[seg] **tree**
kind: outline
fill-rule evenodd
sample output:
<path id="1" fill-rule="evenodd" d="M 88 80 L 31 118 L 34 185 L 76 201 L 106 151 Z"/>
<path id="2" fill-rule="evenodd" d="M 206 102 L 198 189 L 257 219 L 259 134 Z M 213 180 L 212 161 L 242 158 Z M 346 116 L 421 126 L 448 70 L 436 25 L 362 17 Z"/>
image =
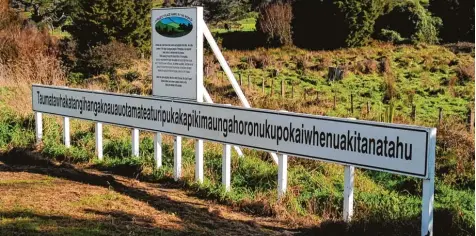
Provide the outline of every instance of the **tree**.
<path id="1" fill-rule="evenodd" d="M 411 0 L 405 0 L 407 1 L 394 2 L 390 8 L 388 13 L 378 18 L 375 25 L 375 30 L 374 37 L 380 39 L 385 39 L 392 34 L 394 35 L 390 37 L 396 38 L 401 37 L 396 41 L 411 43 L 417 43 L 421 42 L 426 43 L 438 43 L 439 40 L 438 35 L 441 24 L 441 19 L 432 15 L 424 6 L 417 1 Z"/>
<path id="2" fill-rule="evenodd" d="M 76 4 L 76 0 L 11 0 L 10 5 L 12 8 L 31 13 L 31 20 L 38 24 L 45 24 L 51 27 L 59 27 L 65 24 L 66 20 L 74 10 Z"/>
<path id="3" fill-rule="evenodd" d="M 150 50 L 150 17 L 151 1 L 147 0 L 78 0 L 78 10 L 72 13 L 72 24 L 64 27 L 72 36 L 76 40 L 79 51 L 85 51 L 95 46 L 108 44 L 109 42 L 116 41 L 133 46 L 144 52 Z"/>
<path id="4" fill-rule="evenodd" d="M 204 9 L 204 17 L 207 22 L 215 23 L 221 21 L 234 19 L 238 18 L 248 12 L 249 12 L 249 4 L 248 0 L 176 0 L 171 6 L 179 7 L 202 6 Z"/>
<path id="5" fill-rule="evenodd" d="M 350 0 L 328 1 L 306 0 L 295 0 L 292 5 L 294 18 L 292 22 L 293 36 L 293 40 L 296 45 L 312 49 L 335 48 L 346 46 L 356 46 L 365 45 L 370 39 L 376 19 L 385 12 L 389 0 Z"/>
<path id="6" fill-rule="evenodd" d="M 450 42 L 465 41 L 474 42 L 475 31 L 475 24 L 474 26 L 475 18 L 475 2 L 471 0 L 431 0 L 430 3 L 429 10 L 436 16 L 441 18 L 443 26 L 440 32 L 440 36 L 444 42 Z"/>
<path id="7" fill-rule="evenodd" d="M 283 3 L 279 2 L 277 3 L 267 4 L 262 6 L 260 9 L 260 14 L 258 19 L 256 25 L 257 30 L 261 32 L 266 36 L 268 43 L 273 46 L 290 45 L 292 44 L 291 19 L 292 21 L 292 9 L 290 3 Z"/>

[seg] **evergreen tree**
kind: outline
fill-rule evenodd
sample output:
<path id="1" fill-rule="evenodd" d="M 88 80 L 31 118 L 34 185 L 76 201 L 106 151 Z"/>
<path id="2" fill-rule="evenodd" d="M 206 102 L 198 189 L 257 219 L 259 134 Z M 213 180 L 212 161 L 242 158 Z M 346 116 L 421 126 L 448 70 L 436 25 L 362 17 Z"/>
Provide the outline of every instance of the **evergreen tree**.
<path id="1" fill-rule="evenodd" d="M 475 30 L 475 24 L 474 26 L 475 18 L 475 1 L 471 0 L 431 0 L 430 3 L 429 10 L 436 16 L 442 19 L 443 26 L 440 33 L 440 36 L 444 42 L 454 42 L 463 41 L 474 42 Z"/>
<path id="2" fill-rule="evenodd" d="M 150 17 L 151 1 L 147 0 L 78 0 L 78 8 L 72 15 L 72 24 L 64 27 L 72 36 L 77 42 L 79 51 L 85 51 L 98 45 L 103 45 L 115 40 L 116 41 L 133 46 L 144 52 L 150 50 Z"/>
<path id="3" fill-rule="evenodd" d="M 346 46 L 357 46 L 364 45 L 370 40 L 376 19 L 385 12 L 388 7 L 389 0 L 343 0 L 329 1 L 307 0 L 295 0 L 293 3 L 293 19 L 292 23 L 293 39 L 296 45 L 312 49 L 335 48 Z M 318 32 L 317 34 L 310 32 Z"/>

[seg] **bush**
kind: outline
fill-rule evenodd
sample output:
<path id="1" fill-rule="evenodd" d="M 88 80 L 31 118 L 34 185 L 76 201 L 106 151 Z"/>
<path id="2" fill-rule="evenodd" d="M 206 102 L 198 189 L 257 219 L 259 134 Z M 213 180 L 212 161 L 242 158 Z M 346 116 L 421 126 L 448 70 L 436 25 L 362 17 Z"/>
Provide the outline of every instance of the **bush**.
<path id="1" fill-rule="evenodd" d="M 100 45 L 93 48 L 85 55 L 84 62 L 88 71 L 95 75 L 98 75 L 104 73 L 111 75 L 115 74 L 116 69 L 131 67 L 133 59 L 139 59 L 136 51 L 133 47 L 116 41 L 112 41 L 111 43 L 104 45 Z"/>
<path id="2" fill-rule="evenodd" d="M 387 0 L 352 0 L 330 1 L 300 0 L 296 0 L 293 4 L 293 13 L 294 17 L 292 21 L 293 39 L 297 46 L 313 49 L 317 49 L 336 48 L 344 46 L 359 46 L 368 43 L 373 32 L 375 20 L 384 13 L 387 7 Z"/>
<path id="3" fill-rule="evenodd" d="M 78 48 L 81 52 L 85 52 L 90 48 L 100 45 L 105 45 L 112 41 L 116 41 L 134 46 L 138 48 L 143 52 L 150 50 L 150 17 L 151 1 L 145 0 L 78 0 L 78 8 L 72 15 L 72 24 L 64 27 L 78 43 Z"/>
<path id="4" fill-rule="evenodd" d="M 393 30 L 383 29 L 381 29 L 379 34 L 378 37 L 380 39 L 384 41 L 395 43 L 403 43 L 405 38 L 401 37 L 400 33 L 397 32 Z"/>
<path id="5" fill-rule="evenodd" d="M 461 64 L 456 67 L 455 71 L 459 79 L 460 84 L 462 85 L 466 83 L 467 82 L 474 80 L 475 78 L 474 64 Z"/>
<path id="6" fill-rule="evenodd" d="M 421 43 L 436 43 L 439 41 L 438 36 L 438 30 L 441 25 L 441 19 L 433 16 L 417 1 L 412 0 L 408 0 L 396 4 L 392 6 L 390 12 L 378 18 L 375 24 L 375 32 L 374 36 L 379 39 L 387 41 L 391 41 Z"/>
<path id="7" fill-rule="evenodd" d="M 50 84 L 55 84 L 59 85 L 63 83 L 64 73 L 57 57 L 58 51 L 57 43 L 55 39 L 49 35 L 48 31 L 44 29 L 38 29 L 35 25 L 29 24 L 27 20 L 21 17 L 18 13 L 11 10 L 2 2 L 0 5 L 0 87 L 7 86 L 18 86 L 19 82 L 26 83 L 24 82 Z"/>
<path id="8" fill-rule="evenodd" d="M 396 1 L 384 0 L 349 0 L 329 1 L 297 0 L 293 2 L 293 13 L 294 17 L 292 21 L 293 37 L 294 43 L 298 46 L 311 49 L 329 49 L 347 46 L 352 47 L 365 45 L 370 41 L 372 37 L 382 40 L 398 43 L 406 42 L 421 43 L 436 43 L 439 41 L 438 36 L 438 30 L 441 25 L 441 19 L 432 15 L 419 1 L 413 0 Z M 318 32 L 321 34 L 316 34 L 312 32 Z"/>
<path id="9" fill-rule="evenodd" d="M 474 39 L 475 31 L 474 33 L 475 25 L 474 26 L 475 18 L 475 2 L 468 0 L 431 0 L 430 3 L 429 10 L 436 16 L 441 18 L 443 25 L 440 34 L 441 39 L 445 42 L 454 42 L 463 41 L 474 42 L 475 38 Z"/>
<path id="10" fill-rule="evenodd" d="M 256 25 L 257 30 L 263 33 L 266 37 L 268 44 L 275 46 L 287 45 L 291 45 L 292 43 L 291 21 L 293 16 L 292 11 L 291 5 L 288 3 L 279 3 L 270 4 L 263 6 L 260 10 L 260 14 L 258 19 Z"/>

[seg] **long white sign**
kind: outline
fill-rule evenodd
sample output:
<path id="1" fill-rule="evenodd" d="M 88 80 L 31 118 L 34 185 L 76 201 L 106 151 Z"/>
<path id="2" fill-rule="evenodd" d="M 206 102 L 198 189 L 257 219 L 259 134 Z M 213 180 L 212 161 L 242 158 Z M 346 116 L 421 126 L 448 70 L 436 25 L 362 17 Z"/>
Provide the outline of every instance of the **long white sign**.
<path id="1" fill-rule="evenodd" d="M 429 135 L 433 128 L 344 119 L 260 109 L 255 109 L 182 101 L 174 101 L 151 97 L 137 96 L 49 86 L 33 85 L 32 90 L 33 111 L 35 111 L 113 124 L 219 142 L 314 159 L 317 159 L 423 178 L 427 177 L 428 172 L 427 167 L 429 151 L 432 141 Z"/>
<path id="2" fill-rule="evenodd" d="M 198 7 L 192 8 L 171 8 L 153 9 L 151 14 L 152 32 L 152 65 L 153 87 L 153 95 L 187 99 L 196 101 L 202 97 L 201 93 L 197 90 L 202 88 L 203 78 L 203 32 L 199 23 L 203 20 L 203 8 Z"/>

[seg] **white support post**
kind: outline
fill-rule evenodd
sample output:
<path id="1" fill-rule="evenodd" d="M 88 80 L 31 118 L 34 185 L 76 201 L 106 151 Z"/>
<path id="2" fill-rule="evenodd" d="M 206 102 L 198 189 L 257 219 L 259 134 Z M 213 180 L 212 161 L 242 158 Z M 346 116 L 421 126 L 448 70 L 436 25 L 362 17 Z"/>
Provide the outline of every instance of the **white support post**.
<path id="1" fill-rule="evenodd" d="M 226 193 L 227 192 L 230 191 L 231 187 L 231 145 L 227 144 L 224 144 L 223 147 L 223 151 L 222 170 L 222 183 L 225 188 Z"/>
<path id="2" fill-rule="evenodd" d="M 205 102 L 213 104 L 214 103 L 211 97 L 205 87 L 203 87 L 203 95 Z M 243 157 L 243 153 L 239 146 L 233 146 L 233 147 L 237 153 L 238 155 L 238 157 Z"/>
<path id="3" fill-rule="evenodd" d="M 343 216 L 343 220 L 348 223 L 351 221 L 353 213 L 353 203 L 354 181 L 354 170 L 355 170 L 354 166 L 346 165 L 344 167 L 344 203 Z"/>
<path id="4" fill-rule="evenodd" d="M 69 117 L 63 117 L 63 138 L 64 144 L 68 149 L 70 146 L 70 121 Z"/>
<path id="5" fill-rule="evenodd" d="M 204 35 L 216 57 L 219 63 L 223 69 L 225 73 L 229 79 L 231 83 L 243 106 L 250 109 L 250 105 L 240 87 L 234 76 L 232 71 L 228 65 L 217 44 L 207 26 L 204 20 L 203 22 L 203 19 L 200 23 L 203 29 Z"/>
<path id="6" fill-rule="evenodd" d="M 350 165 L 344 165 L 344 199 L 343 218 L 344 222 L 350 223 L 349 222 L 351 221 L 353 214 L 353 203 L 354 181 L 354 177 L 355 167 Z M 356 120 L 356 118 L 351 117 L 347 119 L 353 120 Z"/>
<path id="7" fill-rule="evenodd" d="M 203 81 L 203 25 L 199 23 L 196 29 L 196 37 L 197 35 L 196 44 L 196 53 L 197 57 L 196 62 L 196 67 L 197 87 L 196 85 L 197 102 L 203 102 L 204 98 L 203 93 L 204 88 Z M 203 144 L 204 144 L 203 140 L 197 139 L 195 142 L 195 179 L 199 184 L 203 183 L 204 176 L 203 169 L 204 164 L 203 157 L 203 153 L 204 149 Z M 197 21 L 203 21 L 203 7 L 198 7 L 196 12 L 197 16 Z"/>
<path id="8" fill-rule="evenodd" d="M 181 173 L 182 153 L 182 137 L 180 136 L 175 136 L 174 139 L 174 169 L 173 173 L 174 177 L 174 180 L 177 181 L 181 178 Z"/>
<path id="9" fill-rule="evenodd" d="M 203 30 L 204 35 L 210 47 L 214 53 L 218 61 L 228 78 L 238 97 L 242 104 L 246 108 L 251 108 L 251 107 L 244 94 L 242 91 L 240 86 L 236 80 L 232 71 L 228 65 L 216 42 L 213 37 L 204 20 L 203 19 L 200 23 Z M 270 152 L 269 153 L 276 164 L 278 162 L 276 153 Z"/>
<path id="10" fill-rule="evenodd" d="M 428 166 L 428 178 L 423 180 L 422 207 L 422 211 L 421 234 L 423 236 L 433 236 L 433 222 L 434 192 L 435 172 L 434 174 L 435 168 L 435 160 L 436 138 L 436 129 L 434 128 L 430 130 L 429 141 L 430 147 L 429 145 Z"/>
<path id="11" fill-rule="evenodd" d="M 139 156 L 139 129 L 135 128 L 132 131 L 132 156 L 137 157 Z"/>
<path id="12" fill-rule="evenodd" d="M 36 142 L 37 144 L 41 143 L 43 135 L 43 126 L 42 117 L 42 113 L 38 112 L 35 112 L 35 124 Z"/>
<path id="13" fill-rule="evenodd" d="M 96 150 L 96 154 L 99 160 L 103 160 L 103 145 L 102 128 L 102 124 L 101 122 L 97 122 L 95 125 L 95 132 Z"/>
<path id="14" fill-rule="evenodd" d="M 204 169 L 203 150 L 203 140 L 199 140 L 196 140 L 195 147 L 196 148 L 195 153 L 195 162 L 196 160 L 195 167 L 195 179 L 199 184 L 203 183 L 204 175 Z"/>
<path id="15" fill-rule="evenodd" d="M 162 137 L 160 132 L 156 132 L 154 138 L 154 158 L 156 162 L 156 169 L 159 169 L 162 165 Z"/>
<path id="16" fill-rule="evenodd" d="M 288 160 L 288 156 L 285 154 L 278 154 L 278 200 L 282 199 L 283 196 L 284 198 L 287 188 L 287 174 Z"/>

